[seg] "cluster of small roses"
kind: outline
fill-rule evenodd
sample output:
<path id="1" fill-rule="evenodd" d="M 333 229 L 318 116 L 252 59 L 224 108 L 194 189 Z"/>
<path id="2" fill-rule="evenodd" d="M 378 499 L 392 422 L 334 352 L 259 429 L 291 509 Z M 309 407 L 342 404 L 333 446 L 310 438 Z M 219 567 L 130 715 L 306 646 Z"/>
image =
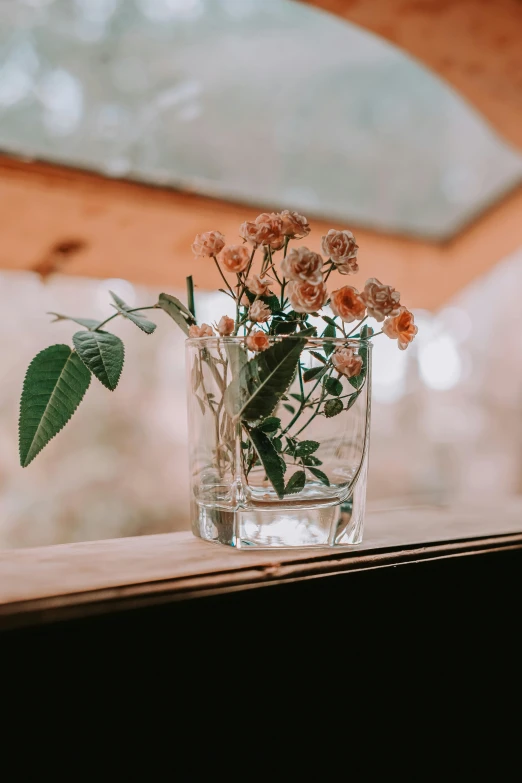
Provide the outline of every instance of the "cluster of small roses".
<path id="1" fill-rule="evenodd" d="M 368 279 L 362 292 L 348 285 L 333 291 L 329 297 L 326 286 L 327 279 L 333 268 L 343 275 L 355 274 L 359 269 L 357 258 L 358 246 L 351 231 L 330 229 L 322 239 L 321 248 L 327 259 L 303 246 L 286 251 L 290 239 L 302 239 L 310 233 L 310 227 L 306 218 L 295 212 L 285 210 L 280 213 L 262 213 L 253 221 L 247 221 L 242 224 L 239 232 L 246 244 L 225 246 L 225 238 L 219 231 L 209 231 L 197 236 L 192 246 L 195 255 L 211 257 L 228 272 L 236 275 L 243 282 L 241 304 L 249 309 L 246 319 L 251 325 L 246 338 L 247 346 L 254 351 L 262 351 L 269 347 L 269 340 L 263 331 L 252 332 L 252 325 L 267 323 L 272 315 L 270 307 L 258 297 L 273 296 L 270 287 L 274 282 L 267 274 L 273 264 L 271 253 L 284 247 L 285 254 L 279 265 L 284 294 L 294 312 L 302 314 L 314 314 L 328 302 L 334 314 L 347 324 L 370 316 L 383 323 L 382 332 L 392 339 L 397 339 L 400 350 L 407 348 L 417 332 L 412 313 L 400 304 L 400 294 L 393 287 L 383 284 L 375 278 Z M 345 354 L 351 349 L 344 349 L 333 362 L 344 375 L 354 375 L 360 357 Z M 265 247 L 265 259 L 269 253 L 270 265 L 263 264 L 261 274 L 249 275 L 255 250 L 260 246 Z M 229 336 L 237 332 L 235 321 L 224 315 L 215 327 L 221 336 Z M 214 332 L 208 324 L 190 327 L 190 337 L 212 336 Z M 253 303 L 246 295 L 245 290 L 255 297 Z M 274 268 L 275 278 L 280 281 Z"/>

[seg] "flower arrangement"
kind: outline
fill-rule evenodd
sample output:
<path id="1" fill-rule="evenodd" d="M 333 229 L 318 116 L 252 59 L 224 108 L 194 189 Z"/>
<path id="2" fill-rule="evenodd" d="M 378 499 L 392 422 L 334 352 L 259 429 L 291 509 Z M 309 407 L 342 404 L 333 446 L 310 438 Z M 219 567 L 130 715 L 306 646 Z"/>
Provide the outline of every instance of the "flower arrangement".
<path id="1" fill-rule="evenodd" d="M 21 463 L 25 468 L 69 420 L 85 395 L 92 375 L 111 391 L 116 388 L 123 368 L 124 350 L 122 340 L 105 328 L 117 317 L 124 317 L 148 335 L 157 327 L 143 312 L 147 310 L 164 310 L 201 350 L 190 369 L 192 391 L 203 413 L 209 410 L 216 432 L 214 459 L 218 473 L 223 474 L 234 461 L 234 432 L 240 439 L 242 472 L 247 479 L 251 470 L 259 467 L 278 498 L 298 493 L 305 485 L 307 474 L 326 487 L 331 484 L 316 453 L 320 443 L 305 438 L 306 431 L 319 416 L 329 420 L 354 406 L 365 385 L 369 341 L 381 334 L 396 341 L 401 351 L 407 348 L 417 332 L 412 313 L 401 304 L 399 291 L 370 277 L 361 291 L 347 284 L 328 292 L 328 281 L 334 269 L 345 277 L 358 272 L 358 246 L 351 231 L 330 229 L 322 239 L 322 255 L 298 243 L 311 233 L 307 218 L 287 209 L 279 213 L 264 213 L 239 227 L 240 243 L 227 245 L 219 230 L 198 234 L 191 248 L 195 256 L 215 263 L 224 285 L 219 290 L 228 298 L 230 309 L 213 325 L 197 322 L 192 276 L 187 279 L 187 304 L 163 292 L 155 305 L 131 308 L 117 295 L 112 294 L 114 312 L 103 321 L 51 313 L 55 320 L 69 320 L 83 327 L 72 336 L 72 345 L 53 345 L 38 353 L 27 370 L 21 400 L 19 435 Z M 221 398 L 205 389 L 204 367 L 209 371 Z M 306 345 L 315 365 L 306 368 L 301 359 Z M 376 334 L 365 322 L 369 316 L 383 324 Z M 294 466 L 290 479 L 284 480 L 288 465 Z M 290 394 L 289 389 L 298 380 L 298 392 Z M 287 419 L 283 424 L 279 411 L 284 409 Z"/>

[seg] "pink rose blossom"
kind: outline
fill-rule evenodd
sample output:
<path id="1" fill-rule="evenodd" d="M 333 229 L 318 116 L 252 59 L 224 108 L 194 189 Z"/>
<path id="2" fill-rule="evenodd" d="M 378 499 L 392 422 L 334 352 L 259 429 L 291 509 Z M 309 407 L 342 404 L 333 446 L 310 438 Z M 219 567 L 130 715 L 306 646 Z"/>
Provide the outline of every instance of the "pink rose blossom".
<path id="1" fill-rule="evenodd" d="M 281 262 L 280 267 L 282 273 L 288 280 L 305 281 L 313 285 L 318 285 L 322 283 L 323 278 L 322 274 L 323 258 L 318 254 L 305 247 L 293 248 Z"/>
<path id="2" fill-rule="evenodd" d="M 287 294 L 291 305 L 294 311 L 301 313 L 312 313 L 320 309 L 324 304 L 327 298 L 327 293 L 326 286 L 322 282 L 318 285 L 314 285 L 306 281 L 294 281 L 289 282 L 287 289 Z"/>
<path id="3" fill-rule="evenodd" d="M 342 274 L 352 274 L 358 271 L 357 255 L 358 247 L 351 231 L 330 229 L 326 236 L 322 236 L 322 249 L 325 255 L 331 259 L 336 264 L 338 271 Z"/>
<path id="4" fill-rule="evenodd" d="M 246 279 L 246 285 L 249 291 L 258 296 L 263 296 L 269 293 L 269 287 L 273 281 L 266 277 L 262 277 L 259 275 L 255 274 Z"/>
<path id="5" fill-rule="evenodd" d="M 229 245 L 222 250 L 219 259 L 224 268 L 229 272 L 238 274 L 246 269 L 250 260 L 250 253 L 248 249 L 245 245 Z"/>
<path id="6" fill-rule="evenodd" d="M 339 348 L 332 354 L 332 363 L 336 370 L 348 378 L 358 376 L 362 369 L 362 359 L 359 355 L 355 354 L 352 348 L 348 347 Z"/>
<path id="7" fill-rule="evenodd" d="M 368 314 L 379 322 L 383 321 L 385 317 L 398 315 L 400 306 L 400 293 L 390 286 L 382 284 L 375 278 L 371 278 L 366 281 L 364 289 L 361 295 L 368 309 Z"/>
<path id="8" fill-rule="evenodd" d="M 387 318 L 384 322 L 382 330 L 389 338 L 398 340 L 399 349 L 405 350 L 413 340 L 418 331 L 418 327 L 414 323 L 414 316 L 406 307 L 402 306 L 396 316 Z"/>
<path id="9" fill-rule="evenodd" d="M 247 241 L 255 245 L 262 245 L 269 246 L 275 250 L 279 249 L 284 245 L 283 223 L 281 217 L 274 213 L 262 213 L 253 222 L 247 221 L 242 224 L 240 228 L 240 236 Z"/>
<path id="10" fill-rule="evenodd" d="M 234 330 L 235 326 L 234 320 L 226 315 L 222 316 L 217 325 L 217 330 L 221 336 L 228 336 L 232 334 Z"/>
<path id="11" fill-rule="evenodd" d="M 209 231 L 197 235 L 192 245 L 192 252 L 197 256 L 206 256 L 210 257 L 215 256 L 221 251 L 225 244 L 225 238 L 223 234 L 218 231 Z"/>
<path id="12" fill-rule="evenodd" d="M 271 310 L 266 304 L 259 300 L 255 300 L 250 307 L 248 315 L 249 319 L 254 322 L 261 323 L 268 321 L 271 315 Z"/>
<path id="13" fill-rule="evenodd" d="M 305 217 L 295 212 L 287 210 L 283 210 L 280 215 L 282 222 L 283 235 L 292 239 L 301 239 L 308 235 L 311 229 L 307 220 Z"/>
<path id="14" fill-rule="evenodd" d="M 215 334 L 211 326 L 205 323 L 204 322 L 201 326 L 193 325 L 189 327 L 189 337 L 192 338 L 210 337 L 215 336 Z"/>
<path id="15" fill-rule="evenodd" d="M 350 322 L 363 319 L 366 314 L 366 306 L 359 292 L 353 286 L 345 286 L 333 292 L 332 292 L 330 304 L 333 313 L 345 322 Z"/>
<path id="16" fill-rule="evenodd" d="M 267 336 L 264 332 L 260 331 L 254 331 L 247 337 L 246 342 L 248 348 L 252 351 L 258 352 L 266 350 L 270 346 L 269 340 Z"/>

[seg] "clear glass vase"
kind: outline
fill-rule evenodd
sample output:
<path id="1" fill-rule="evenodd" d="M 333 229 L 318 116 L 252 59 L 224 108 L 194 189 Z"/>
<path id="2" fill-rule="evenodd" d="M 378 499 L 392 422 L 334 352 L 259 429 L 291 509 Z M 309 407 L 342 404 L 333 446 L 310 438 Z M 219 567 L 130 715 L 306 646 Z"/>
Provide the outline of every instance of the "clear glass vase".
<path id="1" fill-rule="evenodd" d="M 203 539 L 237 547 L 280 547 L 345 546 L 362 542 L 369 450 L 371 383 L 371 343 L 365 340 L 330 338 L 301 338 L 292 335 L 271 337 L 269 350 L 257 354 L 247 349 L 244 337 L 187 339 L 187 361 L 189 443 L 191 476 L 192 532 Z M 331 359 L 347 348 L 362 359 L 359 375 L 350 378 L 337 372 Z"/>

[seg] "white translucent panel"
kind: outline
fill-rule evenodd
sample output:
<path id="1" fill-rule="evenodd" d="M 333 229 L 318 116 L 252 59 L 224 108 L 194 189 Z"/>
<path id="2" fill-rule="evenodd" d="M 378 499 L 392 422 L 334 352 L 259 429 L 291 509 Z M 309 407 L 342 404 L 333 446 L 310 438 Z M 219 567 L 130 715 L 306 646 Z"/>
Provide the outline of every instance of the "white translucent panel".
<path id="1" fill-rule="evenodd" d="M 0 150 L 96 169 L 107 175 L 152 181 L 257 204 L 291 207 L 340 221 L 431 237 L 446 237 L 521 179 L 521 157 L 502 143 L 475 111 L 445 84 L 387 42 L 337 18 L 300 3 L 283 0 L 101 0 L 12 0 L 0 4 Z"/>

